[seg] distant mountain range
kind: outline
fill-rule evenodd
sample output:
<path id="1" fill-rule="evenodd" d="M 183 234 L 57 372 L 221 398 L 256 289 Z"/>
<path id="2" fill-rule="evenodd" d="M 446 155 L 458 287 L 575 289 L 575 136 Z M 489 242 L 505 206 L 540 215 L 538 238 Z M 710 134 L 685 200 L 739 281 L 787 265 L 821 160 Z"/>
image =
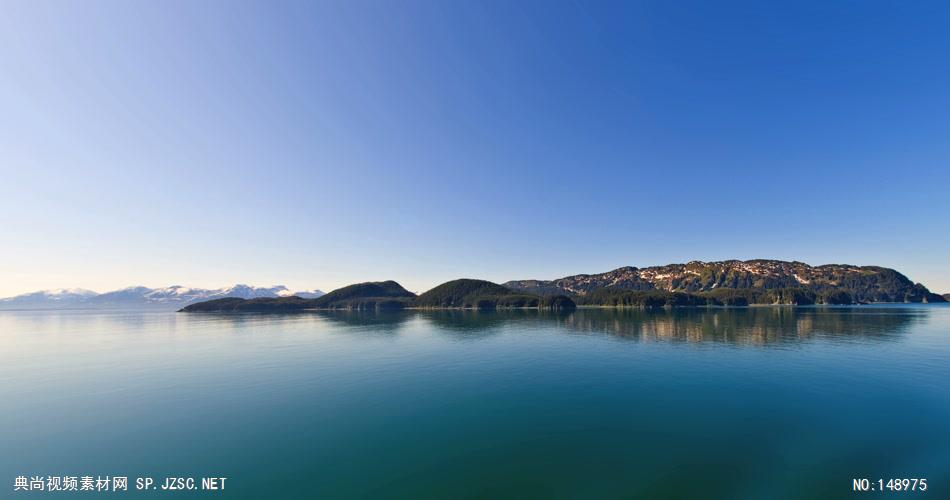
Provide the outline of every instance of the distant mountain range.
<path id="1" fill-rule="evenodd" d="M 287 297 L 296 296 L 307 299 L 316 298 L 325 294 L 321 290 L 292 291 L 284 286 L 260 287 L 239 284 L 231 287 L 216 289 L 208 289 L 173 286 L 164 288 L 130 287 L 104 293 L 76 288 L 39 291 L 7 298 L 0 299 L 0 309 L 51 309 L 106 308 L 158 308 L 177 309 L 193 303 L 229 297 L 246 299 Z"/>
<path id="2" fill-rule="evenodd" d="M 505 287 L 525 293 L 544 295 L 563 294 L 575 297 L 585 297 L 604 291 L 651 291 L 680 292 L 692 294 L 715 293 L 725 290 L 741 291 L 800 290 L 816 296 L 833 293 L 847 294 L 846 299 L 856 303 L 891 302 L 945 302 L 944 296 L 932 293 L 920 283 L 914 283 L 902 274 L 892 269 L 875 266 L 859 266 L 836 264 L 813 266 L 800 262 L 758 259 L 745 261 L 735 260 L 712 262 L 693 261 L 688 263 L 642 268 L 624 267 L 600 274 L 580 274 L 552 280 L 517 280 L 504 283 Z M 772 298 L 761 297 L 770 303 Z"/>

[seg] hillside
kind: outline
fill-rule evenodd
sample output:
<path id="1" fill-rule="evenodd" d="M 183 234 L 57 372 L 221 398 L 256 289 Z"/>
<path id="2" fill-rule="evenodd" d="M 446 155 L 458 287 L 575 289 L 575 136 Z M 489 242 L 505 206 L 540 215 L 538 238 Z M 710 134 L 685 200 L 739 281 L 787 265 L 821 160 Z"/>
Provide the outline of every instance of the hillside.
<path id="1" fill-rule="evenodd" d="M 313 299 L 305 299 L 294 296 L 273 298 L 268 297 L 247 299 L 236 297 L 230 297 L 217 299 L 191 304 L 181 309 L 180 312 L 294 312 L 312 308 Z"/>
<path id="2" fill-rule="evenodd" d="M 457 279 L 439 285 L 420 295 L 415 301 L 415 305 L 419 307 L 473 307 L 476 299 L 480 297 L 499 296 L 513 294 L 511 290 L 503 286 L 488 281 L 473 279 Z"/>
<path id="3" fill-rule="evenodd" d="M 488 281 L 473 279 L 459 279 L 444 283 L 420 295 L 414 302 L 414 307 L 427 308 L 474 308 L 478 309 L 509 308 L 573 309 L 575 305 L 571 299 L 563 295 L 541 297 L 536 294 L 517 293 L 508 288 Z"/>
<path id="4" fill-rule="evenodd" d="M 230 297 L 191 304 L 180 310 L 184 312 L 289 312 L 313 309 L 400 309 L 408 306 L 415 297 L 413 293 L 406 290 L 394 281 L 358 283 L 341 288 L 316 298 L 306 299 L 294 296 L 287 297 L 242 299 Z"/>
<path id="5" fill-rule="evenodd" d="M 717 262 L 694 262 L 646 268 L 624 267 L 605 273 L 589 275 L 585 274 L 570 276 L 554 280 L 519 280 L 506 282 L 505 286 L 517 292 L 550 295 L 559 293 L 581 298 L 580 303 L 611 302 L 602 290 L 608 290 L 607 295 L 619 291 L 684 293 L 699 296 L 722 297 L 739 296 L 752 303 L 861 303 L 884 302 L 944 302 L 944 297 L 932 293 L 919 283 L 915 284 L 895 270 L 876 266 L 829 265 L 813 266 L 804 263 L 772 260 L 755 260 L 745 261 L 732 260 Z"/>
<path id="6" fill-rule="evenodd" d="M 365 309 L 388 308 L 399 308 L 406 307 L 417 296 L 394 281 L 390 280 L 381 282 L 368 282 L 351 285 L 332 291 L 312 301 L 314 308 L 337 309 Z"/>

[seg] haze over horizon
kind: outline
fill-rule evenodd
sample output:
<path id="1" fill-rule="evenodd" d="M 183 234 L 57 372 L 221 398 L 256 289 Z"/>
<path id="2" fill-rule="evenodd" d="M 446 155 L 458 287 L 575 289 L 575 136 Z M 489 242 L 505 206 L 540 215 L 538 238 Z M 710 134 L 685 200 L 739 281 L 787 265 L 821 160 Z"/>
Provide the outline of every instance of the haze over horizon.
<path id="1" fill-rule="evenodd" d="M 563 5 L 535 2 L 444 5 L 434 2 L 161 2 L 79 2 L 10 2 L 0 22 L 0 150 L 4 152 L 0 170 L 0 298 L 45 289 L 80 287 L 102 292 L 134 285 L 220 288 L 237 283 L 328 291 L 355 282 L 393 279 L 414 292 L 460 276 L 502 281 L 606 272 L 619 267 L 758 258 L 891 267 L 938 293 L 950 293 L 950 141 L 949 3 L 801 2 L 786 6 L 746 2 L 658 2 Z"/>

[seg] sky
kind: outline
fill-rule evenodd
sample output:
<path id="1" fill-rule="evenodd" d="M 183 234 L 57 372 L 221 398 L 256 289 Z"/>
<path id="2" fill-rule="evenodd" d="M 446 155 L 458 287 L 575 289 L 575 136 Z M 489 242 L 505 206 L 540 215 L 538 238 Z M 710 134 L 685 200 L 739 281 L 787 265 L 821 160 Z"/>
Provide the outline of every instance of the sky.
<path id="1" fill-rule="evenodd" d="M 7 2 L 0 20 L 0 297 L 47 288 L 80 287 L 103 291 L 132 285 L 218 287 L 239 283 L 328 290 L 359 281 L 394 279 L 417 293 L 453 278 L 541 279 L 687 261 L 764 258 L 893 267 L 936 292 L 950 293 L 950 2 L 548 2 L 337 1 L 333 2 L 124 1 Z"/>

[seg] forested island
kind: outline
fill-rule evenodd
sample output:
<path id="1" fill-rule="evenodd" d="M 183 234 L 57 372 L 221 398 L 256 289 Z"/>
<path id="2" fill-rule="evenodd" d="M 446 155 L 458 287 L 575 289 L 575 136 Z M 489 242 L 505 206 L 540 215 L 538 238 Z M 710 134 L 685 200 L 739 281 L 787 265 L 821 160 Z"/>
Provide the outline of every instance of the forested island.
<path id="1" fill-rule="evenodd" d="M 769 260 L 734 261 L 696 262 L 640 269 L 627 267 L 596 275 L 576 275 L 554 280 L 519 280 L 499 284 L 477 279 L 458 279 L 444 283 L 420 295 L 410 292 L 394 281 L 360 283 L 344 287 L 317 298 L 284 297 L 247 299 L 225 298 L 192 304 L 181 310 L 185 312 L 284 312 L 327 309 L 487 309 L 530 308 L 554 310 L 571 310 L 578 306 L 625 307 L 653 308 L 658 307 L 780 305 L 844 305 L 889 302 L 946 302 L 948 298 L 931 292 L 920 283 L 914 283 L 897 271 L 884 267 L 840 265 L 810 266 L 804 263 Z"/>
<path id="2" fill-rule="evenodd" d="M 553 295 L 543 296 L 521 293 L 488 281 L 471 279 L 458 279 L 440 285 L 418 296 L 404 288 L 395 281 L 369 282 L 346 286 L 314 299 L 304 299 L 296 297 L 264 298 L 250 299 L 226 298 L 191 304 L 181 310 L 185 312 L 222 312 L 226 311 L 249 312 L 286 312 L 303 310 L 352 309 L 404 309 L 409 308 L 432 309 L 457 308 L 468 309 L 533 308 L 556 310 L 567 310 L 576 308 L 575 302 L 565 295 Z"/>

